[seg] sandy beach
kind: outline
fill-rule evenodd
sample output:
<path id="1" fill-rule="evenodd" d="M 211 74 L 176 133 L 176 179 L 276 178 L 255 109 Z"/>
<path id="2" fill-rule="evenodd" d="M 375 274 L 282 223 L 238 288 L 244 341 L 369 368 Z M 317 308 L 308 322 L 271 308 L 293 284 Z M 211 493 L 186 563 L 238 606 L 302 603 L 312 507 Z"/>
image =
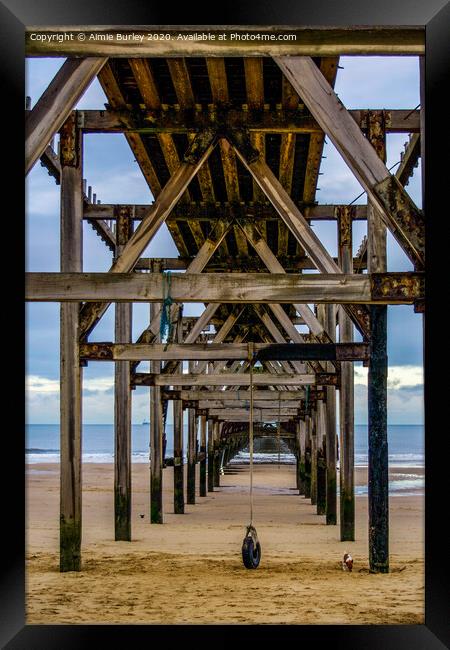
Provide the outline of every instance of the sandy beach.
<path id="1" fill-rule="evenodd" d="M 83 519 L 82 572 L 59 573 L 59 468 L 57 464 L 27 464 L 27 538 L 26 623 L 76 623 L 239 624 L 261 623 L 280 624 L 417 624 L 424 622 L 424 497 L 418 492 L 409 496 L 390 497 L 390 546 L 391 572 L 386 575 L 372 575 L 368 569 L 367 496 L 356 497 L 356 542 L 340 542 L 339 526 L 325 526 L 325 517 L 315 514 L 316 508 L 295 489 L 295 468 L 291 465 L 257 465 L 254 474 L 254 521 L 262 547 L 261 565 L 254 571 L 244 569 L 241 557 L 241 545 L 249 515 L 249 466 L 234 466 L 221 477 L 221 487 L 204 497 L 197 496 L 197 505 L 185 505 L 185 515 L 173 515 L 172 467 L 164 469 L 164 525 L 149 524 L 148 466 L 144 464 L 133 464 L 133 489 L 132 542 L 115 542 L 113 512 L 113 465 L 88 463 L 83 466 Z M 424 471 L 419 468 L 393 468 L 394 480 L 405 480 Z M 354 557 L 354 571 L 350 573 L 342 571 L 341 560 L 347 550 Z M 368 482 L 365 468 L 356 468 L 356 486 Z"/>

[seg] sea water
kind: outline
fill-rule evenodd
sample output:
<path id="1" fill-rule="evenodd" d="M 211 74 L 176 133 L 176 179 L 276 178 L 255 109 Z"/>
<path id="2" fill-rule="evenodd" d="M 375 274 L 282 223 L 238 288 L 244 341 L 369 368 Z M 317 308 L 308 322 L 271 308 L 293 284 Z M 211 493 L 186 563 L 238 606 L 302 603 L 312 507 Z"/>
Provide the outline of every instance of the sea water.
<path id="1" fill-rule="evenodd" d="M 389 464 L 391 468 L 424 467 L 424 425 L 388 425 L 388 438 Z M 25 451 L 27 463 L 59 463 L 59 424 L 27 424 L 26 429 Z M 114 459 L 114 429 L 112 424 L 84 424 L 83 428 L 82 441 L 82 462 L 103 463 L 112 463 Z M 261 447 L 262 440 L 255 448 L 254 463 L 293 464 L 296 460 L 284 441 L 280 441 L 280 448 L 276 440 Z M 149 463 L 149 424 L 133 424 L 132 429 L 132 463 Z M 391 476 L 390 493 L 409 494 L 413 491 L 424 487 L 424 479 L 416 474 L 407 475 Z M 355 425 L 355 466 L 366 467 L 368 462 L 368 434 L 367 425 Z M 173 428 L 171 424 L 166 424 L 167 443 L 166 457 L 173 457 Z M 245 464 L 249 463 L 249 451 L 244 449 L 231 462 Z M 355 494 L 367 494 L 367 486 L 357 486 Z M 184 429 L 184 447 L 185 453 L 187 448 L 187 425 Z"/>

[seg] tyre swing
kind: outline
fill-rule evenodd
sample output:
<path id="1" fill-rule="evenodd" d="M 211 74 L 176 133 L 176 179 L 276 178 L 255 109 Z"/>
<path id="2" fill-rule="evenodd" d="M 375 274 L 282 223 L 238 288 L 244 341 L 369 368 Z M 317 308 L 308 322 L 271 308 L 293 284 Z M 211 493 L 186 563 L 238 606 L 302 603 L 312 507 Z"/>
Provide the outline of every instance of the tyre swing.
<path id="1" fill-rule="evenodd" d="M 246 529 L 246 534 L 243 541 L 242 548 L 242 557 L 245 568 L 250 569 L 256 569 L 260 563 L 261 555 L 261 547 L 257 536 L 257 532 L 253 524 L 253 400 L 253 366 L 255 362 L 253 344 L 248 344 L 248 358 L 250 365 L 250 399 L 249 422 L 249 439 L 250 461 L 250 486 L 249 490 L 250 504 L 250 522 Z"/>

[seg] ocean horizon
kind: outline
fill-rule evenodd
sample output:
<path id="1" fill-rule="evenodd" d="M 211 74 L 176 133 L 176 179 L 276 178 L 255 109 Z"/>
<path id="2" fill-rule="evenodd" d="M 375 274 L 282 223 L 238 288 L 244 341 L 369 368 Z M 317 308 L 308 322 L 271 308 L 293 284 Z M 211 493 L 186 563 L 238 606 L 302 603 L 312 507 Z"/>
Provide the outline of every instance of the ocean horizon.
<path id="1" fill-rule="evenodd" d="M 394 468 L 425 468 L 424 444 L 424 425 L 388 425 L 389 467 Z M 60 431 L 58 424 L 26 424 L 25 460 L 27 464 L 36 464 L 59 463 L 60 459 L 59 437 Z M 83 424 L 83 445 L 82 458 L 84 463 L 114 463 L 114 428 L 112 424 Z M 149 463 L 149 424 L 132 424 L 132 463 Z M 254 451 L 254 463 L 295 464 L 295 458 L 283 441 L 278 454 L 278 448 L 267 448 L 262 451 Z M 355 425 L 355 467 L 367 467 L 368 461 L 367 442 L 368 432 L 367 425 Z M 173 457 L 173 426 L 169 423 L 166 427 L 167 442 L 166 457 Z M 408 483 L 411 489 L 424 488 L 424 476 L 413 475 Z M 243 450 L 233 459 L 232 463 L 249 464 L 249 451 Z M 401 489 L 402 494 L 409 494 L 403 490 L 408 486 L 401 480 L 402 488 L 391 482 L 390 489 L 394 493 Z M 186 461 L 187 435 L 187 423 L 184 427 L 184 457 Z M 367 490 L 357 488 L 356 493 L 367 494 Z"/>

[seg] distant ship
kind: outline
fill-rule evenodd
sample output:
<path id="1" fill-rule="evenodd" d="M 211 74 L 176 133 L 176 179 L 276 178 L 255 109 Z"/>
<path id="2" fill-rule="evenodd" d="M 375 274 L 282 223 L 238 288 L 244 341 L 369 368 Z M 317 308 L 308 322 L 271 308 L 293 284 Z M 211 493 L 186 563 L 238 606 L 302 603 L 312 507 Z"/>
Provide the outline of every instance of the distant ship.
<path id="1" fill-rule="evenodd" d="M 142 425 L 150 425 L 150 422 L 149 421 L 145 421 L 145 419 L 142 423 Z"/>

